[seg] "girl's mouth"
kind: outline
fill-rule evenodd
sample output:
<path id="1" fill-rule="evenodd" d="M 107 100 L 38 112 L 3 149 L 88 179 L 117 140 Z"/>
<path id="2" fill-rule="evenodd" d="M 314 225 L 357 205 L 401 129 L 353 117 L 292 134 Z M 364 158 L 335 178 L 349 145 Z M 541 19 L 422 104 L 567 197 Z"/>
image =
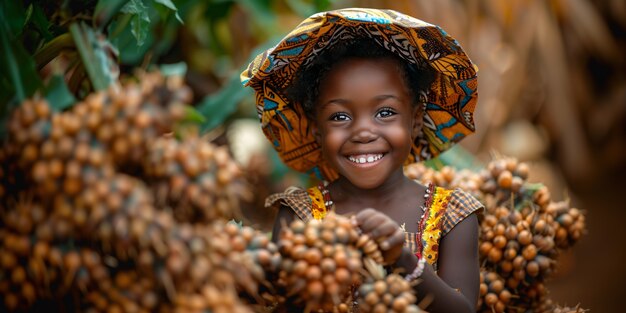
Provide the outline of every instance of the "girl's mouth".
<path id="1" fill-rule="evenodd" d="M 385 154 L 380 153 L 378 154 L 368 154 L 350 155 L 347 157 L 350 161 L 354 163 L 361 164 L 373 163 L 381 159 L 384 155 Z"/>

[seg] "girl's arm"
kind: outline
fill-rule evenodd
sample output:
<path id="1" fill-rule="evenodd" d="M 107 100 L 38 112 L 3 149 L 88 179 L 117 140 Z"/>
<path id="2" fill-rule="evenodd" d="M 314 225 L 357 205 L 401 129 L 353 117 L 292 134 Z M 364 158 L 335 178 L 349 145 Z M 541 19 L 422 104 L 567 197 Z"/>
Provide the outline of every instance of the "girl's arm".
<path id="1" fill-rule="evenodd" d="M 425 309 L 432 313 L 443 312 L 475 312 L 479 289 L 478 227 L 478 220 L 475 214 L 471 214 L 457 225 L 441 239 L 439 248 L 438 267 L 438 274 L 435 273 L 431 265 L 426 264 L 423 274 L 419 277 L 420 282 L 414 287 L 419 301 L 430 294 L 432 301 Z M 411 273 L 417 265 L 417 258 L 405 247 L 401 256 L 394 265 L 405 269 L 406 273 Z"/>
<path id="2" fill-rule="evenodd" d="M 297 218 L 295 212 L 290 208 L 286 206 L 281 205 L 278 212 L 273 226 L 272 235 L 272 240 L 274 243 L 278 243 L 280 233 L 283 227 L 290 225 L 293 220 Z"/>

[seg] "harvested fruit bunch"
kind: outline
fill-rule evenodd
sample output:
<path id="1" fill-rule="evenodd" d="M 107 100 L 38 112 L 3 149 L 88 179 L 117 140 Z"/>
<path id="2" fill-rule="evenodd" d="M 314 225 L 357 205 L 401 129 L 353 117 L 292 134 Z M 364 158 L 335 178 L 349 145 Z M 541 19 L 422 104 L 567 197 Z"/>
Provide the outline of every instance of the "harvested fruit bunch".
<path id="1" fill-rule="evenodd" d="M 30 170 L 41 154 L 40 149 L 45 139 L 49 136 L 52 114 L 52 112 L 48 104 L 45 100 L 37 99 L 30 99 L 25 101 L 12 112 L 7 122 L 8 135 L 2 142 L 0 149 L 0 201 L 1 205 L 6 206 L 11 196 L 27 189 L 28 186 L 25 173 Z"/>
<path id="2" fill-rule="evenodd" d="M 552 218 L 549 214 L 534 213 L 528 206 L 519 211 L 511 211 L 505 207 L 498 207 L 495 215 L 486 215 L 481 223 L 479 254 L 485 264 L 489 264 L 503 277 L 512 277 L 519 282 L 531 283 L 536 280 L 543 280 L 552 274 L 556 263 L 555 259 L 557 254 L 554 242 L 554 230 L 552 226 Z"/>
<path id="3" fill-rule="evenodd" d="M 449 166 L 445 166 L 439 170 L 436 170 L 427 166 L 420 162 L 421 163 L 412 163 L 404 167 L 404 173 L 408 178 L 426 183 L 431 182 L 438 186 L 450 189 L 456 188 L 460 188 L 465 191 L 475 195 L 480 193 L 480 187 L 483 183 L 483 179 L 473 171 L 467 169 L 457 170 Z"/>
<path id="4" fill-rule="evenodd" d="M 197 161 L 210 164 L 197 175 L 182 170 L 187 179 L 213 175 L 214 184 L 225 188 L 201 189 L 202 193 L 214 194 L 222 213 L 209 215 L 203 224 L 180 223 L 173 217 L 170 204 L 155 203 L 155 195 L 164 195 L 144 182 L 161 181 L 143 172 L 157 140 L 173 129 L 186 113 L 183 102 L 189 99 L 188 89 L 177 80 L 153 73 L 140 75 L 138 82 L 113 87 L 106 91 L 93 94 L 64 112 L 57 112 L 44 99 L 28 100 L 13 111 L 8 123 L 8 135 L 0 147 L 0 237 L 3 241 L 0 250 L 0 311 L 27 310 L 51 305 L 85 311 L 184 311 L 203 303 L 204 310 L 230 312 L 249 312 L 240 297 L 238 288 L 257 297 L 258 285 L 264 283 L 264 271 L 271 271 L 280 263 L 277 249 L 258 233 L 248 236 L 249 230 L 234 234 L 211 224 L 221 222 L 235 210 L 236 197 L 243 196 L 225 186 L 236 186 L 235 178 L 237 170 L 224 149 L 215 148 L 197 138 L 179 142 L 179 147 L 198 157 L 211 148 L 211 157 Z M 230 246 L 242 236 L 249 240 L 244 251 L 233 251 Z M 205 297 L 199 303 L 197 295 Z"/>
<path id="5" fill-rule="evenodd" d="M 282 289 L 277 293 L 286 295 L 285 305 L 289 311 L 298 310 L 332 312 L 334 308 L 350 297 L 351 286 L 360 284 L 363 265 L 362 261 L 363 253 L 354 245 L 359 238 L 359 234 L 348 218 L 331 214 L 322 221 L 312 220 L 307 223 L 297 220 L 287 227 L 281 232 L 278 244 L 279 250 L 282 256 L 277 286 Z"/>
<path id="6" fill-rule="evenodd" d="M 217 219 L 231 219 L 239 213 L 239 200 L 252 194 L 244 182 L 241 172 L 234 160 L 229 155 L 226 147 L 218 147 L 197 136 L 187 136 L 184 141 L 179 141 L 172 137 L 164 137 L 157 139 L 150 148 L 150 152 L 144 163 L 145 178 L 159 196 L 157 200 L 157 207 L 171 207 L 177 220 L 181 222 L 190 222 L 204 223 Z"/>
<path id="7" fill-rule="evenodd" d="M 7 141 L 0 156 L 10 164 L 0 174 L 6 174 L 3 185 L 3 192 L 23 190 L 33 183 L 42 197 L 61 193 L 73 195 L 90 183 L 111 172 L 112 168 L 136 175 L 150 144 L 161 135 L 172 131 L 172 126 L 184 118 L 185 109 L 183 103 L 189 96 L 186 88 L 180 86 L 168 84 L 165 78 L 156 72 L 140 76 L 140 84 L 131 83 L 120 86 L 113 86 L 109 90 L 92 94 L 66 112 L 55 112 L 44 99 L 26 100 L 12 114 L 9 120 Z"/>
<path id="8" fill-rule="evenodd" d="M 213 257 L 217 254 L 224 258 L 224 263 L 220 265 L 226 270 L 233 273 L 237 290 L 242 300 L 250 304 L 259 305 L 269 305 L 276 301 L 272 284 L 270 282 L 275 281 L 281 261 L 281 257 L 276 244 L 270 241 L 268 235 L 247 226 L 240 226 L 232 222 L 227 223 L 218 222 L 211 224 L 211 232 L 213 236 L 211 243 L 215 252 Z"/>
<path id="9" fill-rule="evenodd" d="M 358 304 L 358 308 L 360 312 L 378 312 L 401 313 L 416 313 L 423 312 L 415 303 L 417 299 L 415 295 L 412 284 L 396 273 L 386 274 L 384 269 L 379 264 L 375 264 L 366 259 L 366 268 L 369 274 L 362 285 L 358 289 L 356 300 Z"/>
<path id="10" fill-rule="evenodd" d="M 0 289 L 2 296 L 0 303 L 9 310 L 25 309 L 32 305 L 37 298 L 37 291 L 35 283 L 32 278 L 28 275 L 29 270 L 28 261 L 33 249 L 30 240 L 27 236 L 21 235 L 5 229 L 0 229 L 0 235 L 2 238 L 2 245 L 0 249 Z M 58 283 L 61 279 L 55 272 L 52 280 Z M 37 274 L 43 272 L 39 266 Z M 58 261 L 62 262 L 62 258 L 59 258 Z"/>
<path id="11" fill-rule="evenodd" d="M 495 272 L 482 269 L 480 275 L 480 295 L 477 308 L 477 312 L 505 312 L 507 306 L 511 302 L 511 298 L 515 296 L 506 288 L 504 279 Z"/>
<path id="12" fill-rule="evenodd" d="M 151 271 L 157 273 L 159 285 L 165 289 L 169 303 L 180 309 L 202 306 L 201 311 L 214 311 L 223 306 L 232 309 L 245 305 L 265 305 L 264 295 L 269 294 L 270 287 L 265 278 L 265 271 L 274 272 L 281 260 L 276 247 L 265 235 L 246 227 L 241 227 L 218 220 L 208 225 L 194 224 L 178 224 L 165 240 L 166 252 L 164 256 L 152 255 L 141 262 L 141 271 Z"/>
<path id="13" fill-rule="evenodd" d="M 81 311 L 88 312 L 153 312 L 158 309 L 162 301 L 162 295 L 155 291 L 155 282 L 154 277 L 139 275 L 134 270 L 117 270 L 113 277 L 107 277 L 107 279 L 101 280 L 91 288 L 83 298 L 81 305 Z"/>
<path id="14" fill-rule="evenodd" d="M 574 245 L 581 237 L 585 230 L 585 215 L 579 209 L 570 207 L 568 200 L 560 202 L 551 203 L 547 208 L 548 213 L 553 216 L 557 223 L 552 224 L 555 230 L 555 242 L 558 248 L 563 249 L 567 249 Z"/>
<path id="15" fill-rule="evenodd" d="M 163 312 L 204 312 L 227 313 L 250 313 L 257 312 L 239 301 L 237 294 L 233 289 L 223 289 L 208 285 L 201 292 L 195 293 L 178 293 L 173 304 L 162 305 L 159 309 Z"/>
<path id="16" fill-rule="evenodd" d="M 141 180 L 124 174 L 117 174 L 111 178 L 99 181 L 83 191 L 76 199 L 73 206 L 75 211 L 84 210 L 86 215 L 81 237 L 89 236 L 90 240 L 104 252 L 113 256 L 120 261 L 133 260 L 143 251 L 163 255 L 165 251 L 165 240 L 175 227 L 175 222 L 170 213 L 157 209 L 154 205 L 153 196 Z"/>
<path id="17" fill-rule="evenodd" d="M 77 249 L 66 245 L 62 246 L 51 245 L 44 241 L 37 241 L 31 246 L 30 239 L 2 229 L 0 233 L 3 239 L 3 245 L 0 249 L 0 277 L 7 277 L 0 282 L 0 292 L 3 296 L 0 302 L 0 307 L 10 311 L 17 310 L 27 310 L 39 300 L 58 301 L 73 301 L 73 290 L 86 290 L 101 281 L 107 279 L 108 274 L 107 270 L 100 261 L 99 255 L 94 251 L 87 248 Z"/>

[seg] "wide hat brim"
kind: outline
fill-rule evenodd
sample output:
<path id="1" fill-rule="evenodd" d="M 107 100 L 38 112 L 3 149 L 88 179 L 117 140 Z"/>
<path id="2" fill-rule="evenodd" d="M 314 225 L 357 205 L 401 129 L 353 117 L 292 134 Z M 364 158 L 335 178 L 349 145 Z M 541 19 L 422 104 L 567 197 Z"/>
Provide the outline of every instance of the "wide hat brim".
<path id="1" fill-rule="evenodd" d="M 356 37 L 367 37 L 411 63 L 421 66 L 430 66 L 437 74 L 428 94 L 423 123 L 423 135 L 415 140 L 407 163 L 429 159 L 438 155 L 475 130 L 473 115 L 477 100 L 477 69 L 464 52 L 458 42 L 437 26 L 392 10 L 362 9 L 352 8 L 318 13 L 306 19 L 274 47 L 257 56 L 241 75 L 242 84 L 254 88 L 257 109 L 264 133 L 285 163 L 293 169 L 331 181 L 339 176 L 324 160 L 320 148 L 310 130 L 310 123 L 299 104 L 290 103 L 285 93 L 286 88 L 292 83 L 300 67 L 308 64 L 327 47 L 338 41 Z"/>

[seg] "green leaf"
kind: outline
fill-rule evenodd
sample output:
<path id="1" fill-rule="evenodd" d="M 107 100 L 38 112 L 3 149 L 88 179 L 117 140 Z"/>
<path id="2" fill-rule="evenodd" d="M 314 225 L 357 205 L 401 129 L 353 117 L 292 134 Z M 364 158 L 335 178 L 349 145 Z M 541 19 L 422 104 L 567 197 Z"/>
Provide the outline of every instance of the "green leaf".
<path id="1" fill-rule="evenodd" d="M 186 106 L 185 109 L 185 114 L 183 119 L 182 122 L 185 123 L 185 122 L 192 123 L 203 124 L 206 120 L 206 118 L 198 111 L 194 108 L 190 106 Z"/>
<path id="2" fill-rule="evenodd" d="M 149 28 L 149 20 L 147 20 L 137 15 L 131 19 L 131 31 L 137 41 L 137 46 L 142 46 L 145 42 Z"/>
<path id="3" fill-rule="evenodd" d="M 21 1 L 10 1 L 0 1 L 0 13 L 1 21 L 6 29 L 3 31 L 7 31 L 10 39 L 13 39 L 20 35 L 24 29 L 26 18 L 26 11 L 23 7 Z"/>
<path id="4" fill-rule="evenodd" d="M 75 23 L 70 26 L 70 33 L 71 33 L 88 76 L 95 90 L 105 90 L 113 81 L 117 80 L 117 71 L 112 70 L 117 68 L 117 63 L 110 59 L 104 48 L 112 48 L 110 43 L 101 37 L 91 28 L 83 23 L 79 24 Z"/>
<path id="5" fill-rule="evenodd" d="M 15 101 L 20 102 L 29 97 L 42 85 L 41 81 L 35 67 L 35 63 L 33 59 L 18 40 L 12 40 L 9 30 L 8 22 L 4 15 L 4 11 L 0 10 L 0 79 L 8 81 L 11 88 L 10 93 L 15 94 Z M 6 107 L 7 103 L 0 103 L 4 108 L 0 108 L 0 114 L 4 114 L 8 108 Z"/>
<path id="6" fill-rule="evenodd" d="M 130 0 L 121 10 L 121 12 L 132 15 L 131 22 L 131 32 L 135 38 L 137 42 L 137 46 L 142 46 L 145 42 L 148 33 L 150 29 L 150 18 L 148 14 L 148 9 L 141 0 Z"/>
<path id="7" fill-rule="evenodd" d="M 30 4 L 27 9 L 25 15 L 24 25 L 25 27 L 28 23 L 32 15 L 33 11 L 33 6 L 34 5 Z"/>
<path id="8" fill-rule="evenodd" d="M 198 109 L 206 119 L 206 121 L 202 126 L 202 131 L 205 132 L 210 130 L 220 125 L 231 115 L 235 112 L 240 102 L 246 97 L 252 97 L 252 88 L 242 88 L 241 85 L 239 75 L 237 74 L 232 76 L 230 80 L 219 91 L 204 98 L 198 105 Z"/>
<path id="9" fill-rule="evenodd" d="M 135 66 L 141 63 L 145 55 L 151 48 L 155 40 L 155 38 L 152 32 L 147 32 L 147 37 L 143 46 L 137 46 L 137 40 L 131 32 L 130 27 L 124 27 L 124 25 L 130 25 L 129 21 L 132 17 L 132 15 L 124 14 L 121 19 L 112 22 L 110 26 L 110 32 L 113 28 L 117 32 L 115 36 L 110 38 L 111 42 L 120 53 L 119 58 L 119 62 L 122 64 Z"/>
<path id="10" fill-rule="evenodd" d="M 458 169 L 468 169 L 472 170 L 477 171 L 484 166 L 478 161 L 476 157 L 459 145 L 454 145 L 449 149 L 435 158 L 425 161 L 424 164 L 429 167 L 436 169 L 440 169 L 445 166 L 451 166 Z"/>
<path id="11" fill-rule="evenodd" d="M 187 64 L 184 62 L 178 62 L 180 63 L 166 64 L 161 64 L 159 67 L 161 73 L 165 76 L 183 76 L 186 74 L 187 70 Z"/>
<path id="12" fill-rule="evenodd" d="M 54 36 L 50 31 L 51 24 L 47 18 L 43 10 L 39 6 L 35 6 L 30 19 L 30 22 L 35 25 L 35 27 L 45 40 L 46 41 L 50 41 Z"/>
<path id="13" fill-rule="evenodd" d="M 157 3 L 159 3 L 163 5 L 171 10 L 175 12 L 175 16 L 178 21 L 182 24 L 184 24 L 178 13 L 178 9 L 177 8 L 171 0 L 153 0 Z"/>
<path id="14" fill-rule="evenodd" d="M 76 102 L 76 99 L 70 91 L 62 75 L 57 74 L 52 77 L 49 82 L 45 90 L 45 97 L 54 111 L 59 112 L 69 107 Z"/>
<path id="15" fill-rule="evenodd" d="M 113 17 L 124 7 L 128 0 L 99 0 L 94 11 L 94 24 L 99 30 L 103 30 L 108 24 Z"/>

